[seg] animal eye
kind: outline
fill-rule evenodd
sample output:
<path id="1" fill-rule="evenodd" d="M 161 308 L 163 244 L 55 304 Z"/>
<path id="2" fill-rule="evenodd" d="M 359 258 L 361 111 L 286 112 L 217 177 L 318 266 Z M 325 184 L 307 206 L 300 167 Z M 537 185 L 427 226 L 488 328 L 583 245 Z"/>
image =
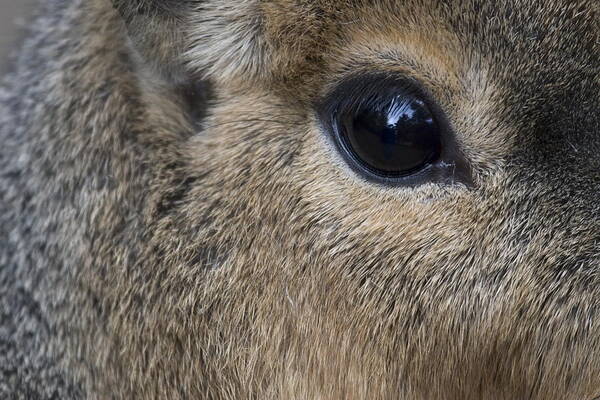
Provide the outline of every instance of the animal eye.
<path id="1" fill-rule="evenodd" d="M 357 111 L 349 110 L 338 115 L 337 125 L 339 138 L 342 145 L 352 158 L 364 168 L 375 174 L 385 177 L 395 177 L 406 176 L 423 169 L 438 160 L 441 154 L 441 135 L 439 125 L 426 104 L 420 99 L 410 94 L 399 94 L 381 103 L 371 101 Z"/>
<path id="2" fill-rule="evenodd" d="M 317 106 L 322 123 L 339 152 L 353 170 L 369 180 L 388 185 L 415 185 L 429 182 L 446 183 L 460 182 L 469 185 L 471 181 L 470 169 L 459 148 L 447 121 L 441 111 L 426 93 L 414 83 L 383 76 L 373 75 L 355 77 L 342 83 L 330 93 Z"/>

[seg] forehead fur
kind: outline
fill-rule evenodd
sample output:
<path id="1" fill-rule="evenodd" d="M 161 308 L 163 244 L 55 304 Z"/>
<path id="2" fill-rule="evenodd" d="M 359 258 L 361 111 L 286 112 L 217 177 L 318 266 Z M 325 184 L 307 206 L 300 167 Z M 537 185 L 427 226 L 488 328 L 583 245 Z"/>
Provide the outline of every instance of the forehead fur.
<path id="1" fill-rule="evenodd" d="M 365 32 L 361 40 L 368 46 L 372 31 L 387 34 L 390 48 L 400 43 L 399 34 L 413 32 L 412 40 L 425 44 L 437 41 L 441 49 L 450 51 L 460 49 L 465 53 L 476 51 L 480 56 L 505 57 L 511 54 L 551 49 L 547 56 L 557 55 L 561 49 L 572 48 L 571 54 L 590 55 L 590 46 L 597 46 L 598 30 L 598 3 L 593 0 L 513 1 L 472 0 L 468 1 L 390 0 L 344 2 L 328 0 L 314 1 L 298 1 L 280 0 L 267 2 L 232 2 L 225 5 L 221 2 L 204 2 L 196 6 L 187 26 L 187 35 L 190 40 L 185 57 L 191 69 L 200 70 L 227 81 L 238 75 L 258 79 L 270 78 L 274 75 L 304 74 L 312 70 L 319 70 L 319 60 L 329 51 L 333 51 L 349 41 L 357 39 L 356 32 Z M 460 59 L 469 54 L 460 54 Z"/>

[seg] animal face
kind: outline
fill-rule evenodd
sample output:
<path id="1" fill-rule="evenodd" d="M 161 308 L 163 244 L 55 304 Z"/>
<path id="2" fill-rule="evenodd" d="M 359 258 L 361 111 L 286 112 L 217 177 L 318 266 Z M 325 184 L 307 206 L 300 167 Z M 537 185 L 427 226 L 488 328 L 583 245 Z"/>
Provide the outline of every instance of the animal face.
<path id="1" fill-rule="evenodd" d="M 98 0 L 76 11 L 86 39 L 70 38 L 91 59 L 61 64 L 69 81 L 108 82 L 113 86 L 81 102 L 74 121 L 90 122 L 102 139 L 83 135 L 89 125 L 74 122 L 68 126 L 82 137 L 59 142 L 98 159 L 72 171 L 74 178 L 63 185 L 112 178 L 96 192 L 63 200 L 65 209 L 77 208 L 81 220 L 62 222 L 64 264 L 75 271 L 68 274 L 70 307 L 69 368 L 81 372 L 88 391 L 106 397 L 241 399 L 591 399 L 600 394 L 600 229 L 598 194 L 600 187 L 600 12 L 597 0 L 336 0 L 208 1 Z M 72 245 L 67 232 L 85 232 Z"/>
<path id="2" fill-rule="evenodd" d="M 179 145 L 181 162 L 159 209 L 161 268 L 166 285 L 150 293 L 171 303 L 154 305 L 165 313 L 160 319 L 184 345 L 192 370 L 204 372 L 205 391 L 244 397 L 251 393 L 280 398 L 591 398 L 600 393 L 600 345 L 598 289 L 599 222 L 598 218 L 599 162 L 599 15 L 595 1 L 281 1 L 268 2 L 190 3 L 128 18 L 162 18 L 178 43 L 148 41 L 149 29 L 130 29 L 135 43 L 169 80 L 203 78 L 211 82 L 214 94 L 200 129 Z M 184 310 L 174 322 L 168 310 L 176 305 Z M 182 331 L 183 320 L 194 329 Z"/>

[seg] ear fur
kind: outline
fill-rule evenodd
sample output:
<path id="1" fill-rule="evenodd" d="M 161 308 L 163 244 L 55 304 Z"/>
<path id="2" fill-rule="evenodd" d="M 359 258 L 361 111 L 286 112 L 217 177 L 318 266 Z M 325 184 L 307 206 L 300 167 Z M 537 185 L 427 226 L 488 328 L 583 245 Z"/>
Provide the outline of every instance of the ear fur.
<path id="1" fill-rule="evenodd" d="M 156 70 L 176 81 L 187 79 L 192 75 L 201 75 L 205 77 L 230 79 L 235 75 L 244 75 L 246 80 L 262 76 L 266 53 L 260 31 L 261 19 L 256 0 L 242 1 L 152 0 L 112 0 L 113 5 L 123 19 L 133 46 L 146 62 L 154 66 Z"/>
<path id="2" fill-rule="evenodd" d="M 191 28 L 188 32 L 192 45 L 186 53 L 186 57 L 189 67 L 194 70 L 200 70 L 225 82 L 240 81 L 258 83 L 305 73 L 307 69 L 318 68 L 316 61 L 324 43 L 323 38 L 328 36 L 324 30 L 332 25 L 325 22 L 328 14 L 321 1 L 274 0 L 270 1 L 251 0 L 219 1 L 203 1 L 196 6 L 191 19 Z"/>
<path id="3" fill-rule="evenodd" d="M 320 30 L 317 15 L 320 11 L 314 5 L 281 0 L 266 4 L 258 0 L 112 0 L 113 5 L 122 17 L 134 46 L 146 61 L 170 77 L 178 80 L 193 77 L 210 78 L 224 83 L 241 82 L 256 84 L 268 81 L 280 72 L 301 63 L 313 51 L 318 47 L 319 40 L 313 34 Z M 289 26 L 299 27 L 290 32 Z"/>
<path id="4" fill-rule="evenodd" d="M 112 0 L 113 5 L 123 19 L 133 45 L 146 63 L 150 63 L 156 70 L 175 80 L 182 80 L 186 75 L 181 56 L 185 47 L 185 34 L 183 28 L 187 9 L 189 5 L 187 1 L 183 0 Z"/>

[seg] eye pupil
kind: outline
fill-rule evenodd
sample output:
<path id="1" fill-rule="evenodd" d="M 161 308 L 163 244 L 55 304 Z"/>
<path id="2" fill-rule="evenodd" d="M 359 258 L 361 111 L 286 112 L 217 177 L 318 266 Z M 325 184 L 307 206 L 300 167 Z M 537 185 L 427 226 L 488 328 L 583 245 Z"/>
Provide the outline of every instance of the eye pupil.
<path id="1" fill-rule="evenodd" d="M 377 106 L 377 100 L 363 107 L 357 112 L 342 115 L 340 123 L 342 144 L 357 161 L 374 174 L 391 177 L 409 175 L 436 161 L 440 157 L 441 149 L 441 136 L 439 126 L 426 104 L 417 98 L 409 95 L 395 96 L 383 106 Z"/>

